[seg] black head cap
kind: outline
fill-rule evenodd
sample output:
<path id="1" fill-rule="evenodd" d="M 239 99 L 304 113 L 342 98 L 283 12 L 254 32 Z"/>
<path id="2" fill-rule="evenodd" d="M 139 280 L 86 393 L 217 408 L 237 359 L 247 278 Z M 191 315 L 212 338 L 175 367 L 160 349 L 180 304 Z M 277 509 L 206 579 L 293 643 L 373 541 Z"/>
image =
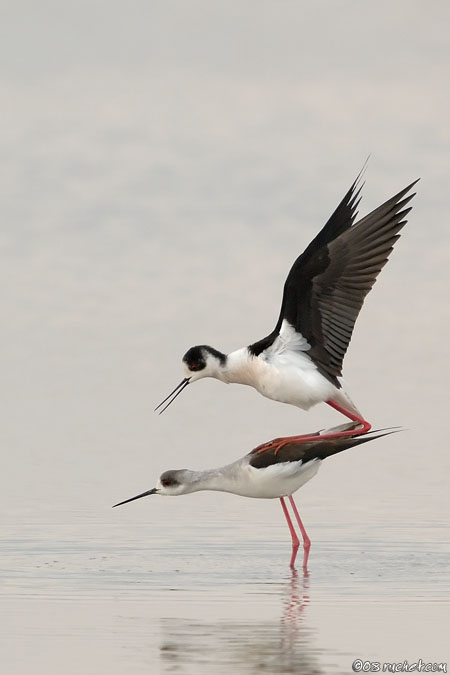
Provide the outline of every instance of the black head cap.
<path id="1" fill-rule="evenodd" d="M 208 354 L 210 354 L 219 360 L 222 366 L 226 361 L 226 355 L 215 349 L 207 345 L 198 345 L 190 348 L 184 355 L 182 360 L 186 364 L 190 371 L 202 371 L 206 366 L 206 361 Z"/>

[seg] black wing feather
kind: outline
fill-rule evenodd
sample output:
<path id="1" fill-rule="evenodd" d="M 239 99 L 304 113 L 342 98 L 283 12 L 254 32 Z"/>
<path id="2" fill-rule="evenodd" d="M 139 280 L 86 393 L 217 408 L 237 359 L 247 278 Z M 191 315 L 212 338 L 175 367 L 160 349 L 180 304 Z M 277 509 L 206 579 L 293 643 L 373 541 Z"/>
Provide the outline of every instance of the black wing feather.
<path id="1" fill-rule="evenodd" d="M 271 345 L 279 333 L 284 319 L 308 340 L 311 347 L 308 353 L 325 376 L 339 387 L 337 377 L 342 374 L 342 363 L 350 341 L 355 323 L 365 298 L 387 260 L 411 209 L 405 207 L 415 194 L 407 195 L 417 180 L 353 225 L 361 193 L 355 182 L 323 229 L 294 263 L 285 282 L 281 311 L 275 329 L 269 336 L 249 347 L 252 354 L 259 354 Z"/>
<path id="2" fill-rule="evenodd" d="M 261 469 L 278 463 L 295 462 L 302 461 L 303 464 L 314 459 L 319 459 L 321 460 L 350 448 L 395 432 L 387 430 L 383 433 L 379 430 L 362 435 L 351 437 L 353 436 L 331 439 L 321 438 L 320 434 L 311 434 L 317 436 L 317 440 L 313 440 L 306 442 L 294 442 L 288 443 L 275 452 L 273 448 L 263 451 L 256 448 L 249 453 L 250 459 L 249 463 L 253 468 Z"/>
<path id="3" fill-rule="evenodd" d="M 290 271 L 285 283 L 280 314 L 275 328 L 270 335 L 249 346 L 250 353 L 258 355 L 270 346 L 278 335 L 284 317 L 289 321 L 289 317 L 296 318 L 298 311 L 298 298 L 308 289 L 296 288 L 298 277 L 298 272 L 303 269 L 304 273 L 309 259 L 329 242 L 350 228 L 357 215 L 357 210 L 361 197 L 362 186 L 358 185 L 362 171 L 356 179 L 338 206 L 322 229 L 305 250 L 295 261 Z"/>

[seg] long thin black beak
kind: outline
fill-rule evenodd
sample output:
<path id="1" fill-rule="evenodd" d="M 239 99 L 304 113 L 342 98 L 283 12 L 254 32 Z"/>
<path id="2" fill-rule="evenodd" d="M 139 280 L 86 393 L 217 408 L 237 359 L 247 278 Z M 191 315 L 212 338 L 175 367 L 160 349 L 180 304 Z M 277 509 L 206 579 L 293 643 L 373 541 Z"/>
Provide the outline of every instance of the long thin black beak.
<path id="1" fill-rule="evenodd" d="M 184 378 L 179 384 L 155 409 L 156 411 L 168 401 L 167 405 L 161 410 L 159 414 L 162 414 L 183 390 L 190 382 L 190 378 Z"/>
<path id="2" fill-rule="evenodd" d="M 152 489 L 147 491 L 131 498 L 116 504 L 111 508 L 113 508 L 127 503 L 138 499 L 149 495 L 155 494 L 158 490 L 155 488 Z"/>

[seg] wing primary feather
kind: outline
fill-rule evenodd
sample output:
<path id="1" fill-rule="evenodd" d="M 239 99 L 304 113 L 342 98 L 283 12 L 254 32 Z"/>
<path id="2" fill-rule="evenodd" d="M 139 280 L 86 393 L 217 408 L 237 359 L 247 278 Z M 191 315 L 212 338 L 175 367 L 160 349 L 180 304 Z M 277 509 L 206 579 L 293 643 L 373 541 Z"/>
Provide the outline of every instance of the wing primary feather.
<path id="1" fill-rule="evenodd" d="M 279 333 L 284 319 L 309 342 L 309 355 L 317 365 L 321 373 L 339 387 L 337 378 L 342 372 L 342 363 L 352 335 L 355 323 L 364 301 L 389 257 L 404 225 L 411 208 L 406 206 L 416 193 L 408 194 L 417 181 L 413 182 L 391 198 L 355 223 L 362 187 L 361 177 L 365 166 L 323 228 L 294 263 L 285 282 L 280 313 L 274 330 L 265 338 L 249 346 L 250 353 L 258 355 L 273 344 Z"/>
<path id="2" fill-rule="evenodd" d="M 309 461 L 317 459 L 321 460 L 350 448 L 387 435 L 401 431 L 401 429 L 392 428 L 394 429 L 377 430 L 372 433 L 356 436 L 351 436 L 333 439 L 321 438 L 319 434 L 315 434 L 316 439 L 306 442 L 294 442 L 288 443 L 281 448 L 275 453 L 272 448 L 262 452 L 257 448 L 249 453 L 250 458 L 249 463 L 253 468 L 262 469 L 275 464 L 291 462 L 300 462 L 304 464 Z"/>

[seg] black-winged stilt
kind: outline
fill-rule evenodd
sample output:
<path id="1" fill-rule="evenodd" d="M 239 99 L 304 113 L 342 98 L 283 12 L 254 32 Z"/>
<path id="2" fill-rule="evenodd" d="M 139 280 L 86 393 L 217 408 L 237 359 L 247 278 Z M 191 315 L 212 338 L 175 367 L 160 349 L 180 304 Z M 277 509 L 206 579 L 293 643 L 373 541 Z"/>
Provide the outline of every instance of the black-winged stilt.
<path id="1" fill-rule="evenodd" d="M 263 451 L 259 447 L 231 464 L 211 470 L 195 471 L 185 469 L 165 471 L 160 477 L 155 487 L 131 498 L 114 505 L 119 506 L 149 495 L 177 496 L 206 490 L 226 492 L 246 497 L 269 499 L 279 498 L 292 537 L 292 551 L 290 564 L 293 568 L 299 546 L 299 540 L 287 508 L 285 497 L 288 497 L 302 536 L 304 549 L 303 567 L 306 569 L 311 542 L 304 527 L 292 496 L 296 491 L 316 474 L 323 459 L 352 447 L 394 432 L 396 430 L 384 430 L 374 431 L 361 435 L 356 428 L 357 422 L 345 424 L 330 430 L 309 434 L 307 439 L 286 442 L 279 451 L 269 447 Z M 345 432 L 351 434 L 345 437 L 336 437 L 336 433 Z"/>
<path id="2" fill-rule="evenodd" d="M 207 345 L 194 346 L 187 351 L 183 358 L 185 377 L 169 396 L 155 409 L 163 412 L 187 385 L 205 377 L 212 377 L 227 383 L 238 383 L 252 386 L 265 397 L 297 406 L 305 410 L 318 403 L 325 402 L 358 424 L 358 428 L 338 433 L 341 435 L 353 435 L 367 432 L 371 427 L 343 389 L 338 378 L 342 375 L 342 366 L 356 320 L 366 297 L 382 268 L 386 263 L 411 208 L 404 208 L 415 194 L 407 195 L 417 180 L 363 218 L 355 223 L 361 190 L 359 175 L 324 227 L 294 263 L 285 282 L 280 314 L 275 328 L 267 337 L 227 355 Z M 275 448 L 280 449 L 284 443 L 307 436 L 276 439 L 277 445 L 265 444 L 262 449 Z"/>

